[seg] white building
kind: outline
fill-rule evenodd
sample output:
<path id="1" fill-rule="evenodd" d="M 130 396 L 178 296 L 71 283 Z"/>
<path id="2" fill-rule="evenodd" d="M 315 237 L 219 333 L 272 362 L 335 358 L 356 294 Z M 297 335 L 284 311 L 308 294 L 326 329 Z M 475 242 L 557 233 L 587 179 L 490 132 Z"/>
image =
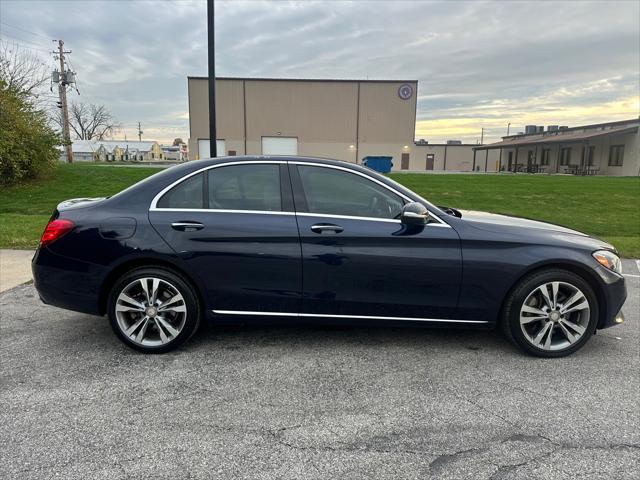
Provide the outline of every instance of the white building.
<path id="1" fill-rule="evenodd" d="M 501 142 L 474 147 L 473 169 L 485 170 L 487 163 L 489 170 L 538 173 L 562 173 L 584 175 L 640 176 L 640 118 L 631 120 L 603 123 L 569 128 L 565 127 L 549 126 L 546 130 L 542 127 L 535 127 L 536 132 L 506 136 Z M 485 161 L 491 155 L 492 161 Z"/>
<path id="2" fill-rule="evenodd" d="M 74 157 L 74 161 L 87 161 L 91 162 L 100 161 L 159 161 L 164 160 L 164 155 L 160 146 L 156 141 L 101 140 L 74 140 L 72 143 L 72 149 Z M 64 148 L 60 147 L 60 161 L 66 161 L 66 155 Z"/>

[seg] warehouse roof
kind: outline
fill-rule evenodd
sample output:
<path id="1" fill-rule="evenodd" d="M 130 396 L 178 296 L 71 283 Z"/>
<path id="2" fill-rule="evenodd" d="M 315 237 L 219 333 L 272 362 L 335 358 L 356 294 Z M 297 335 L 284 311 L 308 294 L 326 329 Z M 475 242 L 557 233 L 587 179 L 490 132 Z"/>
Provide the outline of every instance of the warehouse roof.
<path id="1" fill-rule="evenodd" d="M 262 77 L 216 77 L 216 80 L 235 80 L 258 81 L 269 81 L 292 82 L 346 82 L 350 83 L 354 82 L 383 83 L 418 83 L 418 80 L 396 79 L 331 79 L 309 78 L 284 78 Z M 208 76 L 187 76 L 188 79 L 208 80 Z"/>

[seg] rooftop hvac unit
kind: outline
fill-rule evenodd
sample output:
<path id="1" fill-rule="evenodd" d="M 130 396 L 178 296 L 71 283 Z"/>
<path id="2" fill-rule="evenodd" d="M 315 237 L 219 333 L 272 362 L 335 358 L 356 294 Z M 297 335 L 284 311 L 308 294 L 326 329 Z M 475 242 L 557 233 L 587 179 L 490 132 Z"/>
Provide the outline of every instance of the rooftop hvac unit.
<path id="1" fill-rule="evenodd" d="M 537 126 L 535 125 L 526 125 L 525 128 L 525 134 L 529 134 L 536 133 L 537 131 Z"/>
<path id="2" fill-rule="evenodd" d="M 460 140 L 447 140 L 447 145 L 461 145 L 462 143 L 462 141 Z"/>
<path id="3" fill-rule="evenodd" d="M 566 130 L 570 127 L 566 126 L 561 126 L 560 125 L 559 130 Z"/>
<path id="4" fill-rule="evenodd" d="M 547 127 L 547 131 L 552 132 L 558 131 L 559 128 L 558 125 L 550 125 L 548 126 Z"/>

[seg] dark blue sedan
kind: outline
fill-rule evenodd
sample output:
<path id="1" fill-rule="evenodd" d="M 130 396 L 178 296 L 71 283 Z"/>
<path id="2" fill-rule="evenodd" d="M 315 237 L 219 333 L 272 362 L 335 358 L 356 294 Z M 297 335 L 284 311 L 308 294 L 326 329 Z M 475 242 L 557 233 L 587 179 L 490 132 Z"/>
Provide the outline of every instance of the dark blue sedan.
<path id="1" fill-rule="evenodd" d="M 165 170 L 109 198 L 68 200 L 59 204 L 45 230 L 33 262 L 34 283 L 44 303 L 97 315 L 107 314 L 115 333 L 129 346 L 145 352 L 167 352 L 192 337 L 202 319 L 215 323 L 261 321 L 274 317 L 299 322 L 313 321 L 492 328 L 499 325 L 509 339 L 528 353 L 545 357 L 565 356 L 581 348 L 597 330 L 621 323 L 626 290 L 617 251 L 610 244 L 569 229 L 531 220 L 438 207 L 386 177 L 360 166 L 336 161 L 294 157 L 232 157 L 191 162 Z"/>

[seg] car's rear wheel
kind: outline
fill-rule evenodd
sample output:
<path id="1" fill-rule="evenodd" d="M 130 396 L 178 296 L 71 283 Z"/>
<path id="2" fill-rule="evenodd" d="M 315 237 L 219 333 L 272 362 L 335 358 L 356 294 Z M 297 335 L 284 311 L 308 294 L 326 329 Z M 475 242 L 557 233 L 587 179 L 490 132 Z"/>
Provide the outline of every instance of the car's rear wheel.
<path id="1" fill-rule="evenodd" d="M 175 348 L 190 338 L 198 327 L 200 315 L 196 294 L 188 282 L 172 271 L 157 267 L 135 269 L 122 276 L 114 285 L 108 298 L 108 312 L 111 325 L 114 331 L 123 342 L 137 350 L 149 353 L 163 353 Z"/>
<path id="2" fill-rule="evenodd" d="M 507 337 L 518 346 L 527 352 L 540 357 L 559 357 L 568 355 L 580 349 L 593 334 L 596 328 L 598 316 L 598 303 L 592 288 L 583 278 L 572 272 L 555 269 L 537 272 L 523 279 L 514 289 L 506 300 L 502 321 L 503 329 Z"/>

